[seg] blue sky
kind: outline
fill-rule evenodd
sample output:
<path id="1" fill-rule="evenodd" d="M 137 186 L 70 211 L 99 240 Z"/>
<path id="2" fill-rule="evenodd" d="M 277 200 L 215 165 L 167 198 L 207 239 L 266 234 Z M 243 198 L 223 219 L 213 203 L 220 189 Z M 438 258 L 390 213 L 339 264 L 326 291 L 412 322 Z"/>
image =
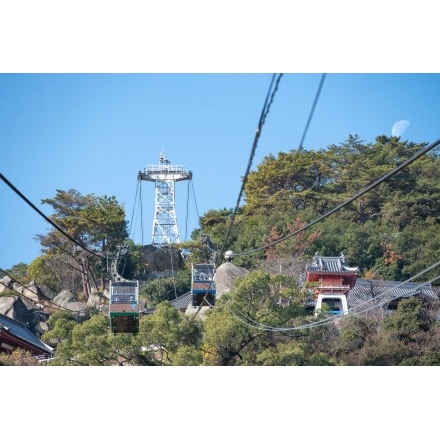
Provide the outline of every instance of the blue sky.
<path id="1" fill-rule="evenodd" d="M 135 207 L 139 208 L 137 173 L 146 166 L 157 164 L 162 150 L 172 164 L 184 166 L 194 174 L 191 186 L 186 182 L 176 182 L 176 212 L 181 242 L 197 227 L 197 213 L 202 215 L 210 209 L 234 208 L 239 194 L 242 177 L 246 171 L 260 115 L 272 77 L 272 73 L 204 74 L 134 74 L 18 74 L 0 74 L 0 125 L 1 173 L 47 216 L 52 213 L 49 206 L 41 204 L 41 199 L 54 197 L 57 190 L 77 189 L 81 194 L 114 195 L 126 210 L 127 220 L 131 221 Z M 372 143 L 379 134 L 391 135 L 393 124 L 402 120 L 410 122 L 400 137 L 409 141 L 430 143 L 440 138 L 438 105 L 440 94 L 440 74 L 344 74 L 328 73 L 325 79 L 304 143 L 305 149 L 316 149 L 343 142 L 350 133 Z M 253 160 L 253 170 L 266 155 L 298 148 L 323 74 L 286 74 L 282 78 L 262 131 Z M 0 222 L 2 248 L 0 268 L 7 269 L 20 262 L 29 263 L 41 253 L 35 235 L 48 232 L 49 225 L 1 180 L 0 192 L 3 211 Z M 149 244 L 154 214 L 154 183 L 142 182 L 143 229 L 140 225 L 139 211 L 136 211 L 130 237 L 138 244 Z"/>
<path id="2" fill-rule="evenodd" d="M 304 131 L 323 72 L 328 72 L 304 143 L 306 150 L 343 142 L 351 133 L 370 143 L 380 134 L 391 135 L 392 126 L 401 119 L 409 122 L 401 138 L 416 142 L 431 142 L 440 137 L 438 111 L 440 75 L 416 72 L 439 72 L 436 54 L 437 29 L 435 5 L 422 1 L 418 10 L 372 1 L 363 10 L 348 7 L 346 2 L 309 2 L 297 7 L 279 2 L 249 4 L 225 0 L 220 4 L 196 1 L 151 3 L 128 0 L 122 6 L 118 2 L 78 1 L 73 4 L 44 0 L 40 2 L 6 2 L 0 6 L 0 37 L 3 42 L 0 60 L 0 172 L 46 215 L 53 213 L 40 200 L 56 196 L 56 190 L 77 189 L 81 194 L 114 195 L 124 207 L 129 221 L 136 206 L 137 173 L 146 166 L 157 164 L 162 150 L 173 165 L 182 165 L 193 172 L 192 186 L 196 204 L 188 204 L 188 182 L 176 182 L 176 212 L 181 241 L 197 226 L 197 213 L 202 215 L 209 209 L 234 208 L 250 157 L 255 133 L 273 72 L 285 72 L 262 131 L 253 161 L 253 170 L 266 155 L 297 148 Z M 0 268 L 7 269 L 20 262 L 29 263 L 41 253 L 35 235 L 46 233 L 50 225 L 0 180 L 0 199 L 3 208 L 0 220 Z M 143 238 L 138 220 L 130 238 L 139 244 L 149 242 L 154 214 L 154 184 L 142 181 Z"/>

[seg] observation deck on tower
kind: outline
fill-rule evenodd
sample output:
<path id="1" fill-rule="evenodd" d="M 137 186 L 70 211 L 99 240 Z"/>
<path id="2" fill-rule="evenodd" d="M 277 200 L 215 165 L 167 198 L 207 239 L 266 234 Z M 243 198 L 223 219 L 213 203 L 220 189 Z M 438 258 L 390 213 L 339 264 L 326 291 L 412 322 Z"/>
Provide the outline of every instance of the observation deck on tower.
<path id="1" fill-rule="evenodd" d="M 180 243 L 175 207 L 175 181 L 191 180 L 192 176 L 192 172 L 186 170 L 184 166 L 180 165 L 172 165 L 163 152 L 160 154 L 159 165 L 147 165 L 143 172 L 139 171 L 138 176 L 138 180 L 155 182 L 155 210 L 151 240 L 151 244 L 157 246 L 165 246 L 174 243 Z"/>

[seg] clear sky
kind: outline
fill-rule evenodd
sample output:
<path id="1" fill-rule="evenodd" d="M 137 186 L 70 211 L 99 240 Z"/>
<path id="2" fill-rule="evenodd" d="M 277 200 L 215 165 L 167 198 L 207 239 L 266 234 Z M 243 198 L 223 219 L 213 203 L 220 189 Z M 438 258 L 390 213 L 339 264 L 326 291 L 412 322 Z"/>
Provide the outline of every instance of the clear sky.
<path id="1" fill-rule="evenodd" d="M 47 216 L 53 212 L 40 200 L 56 196 L 56 190 L 74 189 L 83 194 L 115 196 L 125 208 L 132 239 L 139 244 L 149 244 L 154 216 L 154 183 L 142 182 L 142 204 L 136 196 L 138 171 L 158 163 L 162 150 L 173 165 L 183 165 L 194 174 L 192 182 L 176 182 L 176 213 L 181 242 L 188 238 L 197 225 L 197 217 L 210 209 L 234 208 L 250 157 L 258 122 L 274 72 L 284 72 L 252 160 L 253 170 L 266 155 L 299 148 L 323 73 L 327 73 L 303 146 L 310 150 L 344 142 L 350 133 L 370 143 L 380 134 L 391 135 L 394 123 L 405 120 L 400 137 L 415 142 L 432 142 L 440 138 L 438 111 L 440 84 L 436 59 L 436 12 L 429 2 L 420 11 L 372 1 L 363 11 L 347 9 L 345 2 L 310 2 L 294 9 L 275 0 L 269 9 L 260 1 L 250 9 L 245 3 L 224 1 L 219 5 L 195 1 L 153 4 L 127 0 L 122 8 L 118 2 L 76 1 L 74 7 L 51 0 L 2 4 L 0 8 L 0 36 L 3 42 L 0 63 L 0 172 Z M 0 219 L 0 268 L 7 269 L 20 262 L 29 263 L 41 253 L 35 235 L 46 233 L 50 225 L 0 180 L 2 212 Z M 142 224 L 138 216 L 142 205 Z"/>
<path id="2" fill-rule="evenodd" d="M 159 164 L 159 155 L 163 151 L 172 164 L 184 166 L 193 173 L 193 181 L 176 182 L 176 213 L 181 241 L 185 240 L 197 226 L 197 214 L 202 215 L 210 209 L 234 208 L 249 160 L 256 129 L 272 77 L 271 73 L 135 74 L 64 74 L 21 74 L 5 73 L 0 76 L 0 121 L 1 173 L 34 204 L 47 215 L 51 214 L 50 206 L 41 204 L 41 199 L 54 197 L 57 190 L 76 189 L 82 194 L 113 195 L 125 206 L 128 221 L 132 221 L 131 238 L 138 244 L 149 244 L 154 216 L 155 188 L 152 182 L 141 182 L 142 202 L 137 197 L 137 173 L 146 166 Z M 379 134 L 391 135 L 394 124 L 399 121 L 408 121 L 398 135 L 410 141 L 431 143 L 440 138 L 439 123 L 440 74 L 344 74 L 328 73 L 325 78 L 304 142 L 304 149 L 314 149 L 344 142 L 350 133 L 372 143 Z M 259 140 L 252 169 L 267 155 L 298 148 L 322 77 L 322 73 L 306 74 L 285 73 L 282 77 Z M 29 263 L 42 252 L 34 235 L 47 232 L 50 225 L 2 181 L 0 190 L 3 213 L 0 220 L 2 250 L 0 258 L 0 268 L 7 269 L 20 262 Z M 140 226 L 140 206 L 144 223 Z"/>

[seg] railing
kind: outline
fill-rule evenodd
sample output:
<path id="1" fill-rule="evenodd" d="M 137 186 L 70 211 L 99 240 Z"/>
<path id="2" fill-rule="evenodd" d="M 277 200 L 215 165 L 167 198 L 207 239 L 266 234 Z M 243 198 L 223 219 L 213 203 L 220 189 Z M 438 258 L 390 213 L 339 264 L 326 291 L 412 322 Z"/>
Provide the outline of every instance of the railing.
<path id="1" fill-rule="evenodd" d="M 327 285 L 329 284 L 325 285 L 317 286 L 316 288 L 320 290 L 337 290 L 339 291 L 344 290 L 348 290 L 350 289 L 350 285 Z"/>
<path id="2" fill-rule="evenodd" d="M 145 167 L 144 173 L 160 173 L 167 172 L 185 173 L 186 171 L 184 166 L 178 165 L 153 165 Z"/>
<path id="3" fill-rule="evenodd" d="M 49 355 L 38 355 L 33 357 L 39 362 L 47 362 L 53 360 L 54 358 L 53 354 L 51 355 L 47 354 Z"/>
<path id="4" fill-rule="evenodd" d="M 125 295 L 117 294 L 112 296 L 111 301 L 113 303 L 130 303 L 137 302 L 136 297 L 135 295 Z"/>

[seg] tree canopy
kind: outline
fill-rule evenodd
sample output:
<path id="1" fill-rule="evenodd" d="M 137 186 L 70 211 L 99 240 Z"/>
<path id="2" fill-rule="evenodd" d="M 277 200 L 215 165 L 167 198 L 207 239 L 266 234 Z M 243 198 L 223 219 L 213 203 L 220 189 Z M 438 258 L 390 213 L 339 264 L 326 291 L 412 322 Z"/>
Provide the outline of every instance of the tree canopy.
<path id="1" fill-rule="evenodd" d="M 382 135 L 369 145 L 356 135 L 350 135 L 346 141 L 317 150 L 307 151 L 302 148 L 267 156 L 248 177 L 244 189 L 244 202 L 235 214 L 232 209 L 208 210 L 200 219 L 201 229 L 193 232 L 192 241 L 181 244 L 193 254 L 179 272 L 170 277 L 147 282 L 141 291 L 156 311 L 141 318 L 139 335 L 111 335 L 106 315 L 98 314 L 80 324 L 63 315 L 55 316 L 44 339 L 57 347 L 54 365 L 365 365 L 440 365 L 439 327 L 436 312 L 418 298 L 402 299 L 394 313 L 381 318 L 352 316 L 339 322 L 321 326 L 308 325 L 315 320 L 307 311 L 301 285 L 301 271 L 315 253 L 332 256 L 343 252 L 347 261 L 360 268 L 360 276 L 365 278 L 404 281 L 440 259 L 440 220 L 439 184 L 436 171 L 439 167 L 439 158 L 436 152 L 427 153 L 369 191 L 355 196 L 426 146 Z M 75 239 L 76 244 L 55 229 L 39 237 L 44 253 L 30 265 L 26 275 L 44 284 L 88 294 L 92 288 L 102 286 L 106 274 L 100 257 L 112 252 L 128 238 L 124 210 L 114 197 L 83 195 L 74 190 L 57 190 L 56 197 L 42 200 L 53 208 L 52 220 Z M 236 255 L 234 263 L 249 270 L 249 274 L 237 280 L 233 289 L 221 297 L 202 320 L 191 319 L 174 308 L 169 301 L 189 290 L 191 259 L 205 259 L 211 256 L 206 244 L 198 240 L 202 231 L 216 244 L 216 249 L 231 249 Z M 131 242 L 132 266 L 130 272 L 134 277 L 141 257 Z M 419 279 L 425 281 L 439 273 L 437 269 Z M 24 267 L 16 266 L 14 272 L 23 276 Z M 337 208 L 349 199 L 342 209 Z"/>
<path id="2" fill-rule="evenodd" d="M 115 252 L 117 246 L 122 244 L 128 237 L 124 207 L 119 204 L 114 196 L 97 196 L 93 194 L 83 195 L 73 189 L 66 191 L 57 189 L 55 197 L 43 199 L 41 203 L 50 205 L 54 211 L 50 218 L 65 234 L 56 228 L 51 229 L 47 234 L 38 236 L 45 256 L 39 265 L 34 264 L 33 271 L 34 277 L 48 279 L 53 284 L 67 288 L 74 293 L 81 292 L 88 297 L 92 287 L 102 289 L 97 280 L 103 277 L 102 261 L 108 257 L 108 253 Z"/>

